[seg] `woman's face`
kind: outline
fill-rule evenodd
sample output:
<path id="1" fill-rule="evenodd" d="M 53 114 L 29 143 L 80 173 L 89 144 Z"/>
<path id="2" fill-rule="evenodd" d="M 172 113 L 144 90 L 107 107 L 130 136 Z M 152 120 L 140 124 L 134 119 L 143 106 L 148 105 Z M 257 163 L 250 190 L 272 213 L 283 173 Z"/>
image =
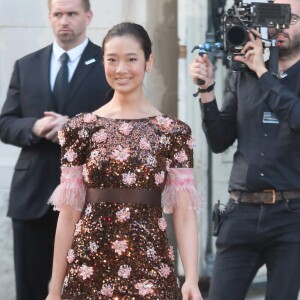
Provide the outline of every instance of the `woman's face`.
<path id="1" fill-rule="evenodd" d="M 143 82 L 145 71 L 150 71 L 152 64 L 152 55 L 146 63 L 144 52 L 139 41 L 132 36 L 127 35 L 125 36 L 117 36 L 110 39 L 105 43 L 104 56 L 104 64 L 106 77 L 109 84 L 116 92 L 124 94 L 131 93 L 138 90 L 141 90 Z"/>

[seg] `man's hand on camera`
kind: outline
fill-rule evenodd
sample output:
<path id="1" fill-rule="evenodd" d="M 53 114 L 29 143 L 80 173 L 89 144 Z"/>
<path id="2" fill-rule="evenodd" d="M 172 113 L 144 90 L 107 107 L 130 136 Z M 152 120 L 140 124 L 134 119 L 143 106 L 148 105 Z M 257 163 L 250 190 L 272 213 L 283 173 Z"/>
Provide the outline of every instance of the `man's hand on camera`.
<path id="1" fill-rule="evenodd" d="M 209 87 L 213 87 L 214 84 L 214 77 L 213 66 L 208 57 L 207 54 L 204 54 L 203 57 L 198 55 L 194 58 L 193 62 L 190 64 L 189 73 L 191 78 L 196 85 L 198 85 L 201 90 L 205 90 Z M 212 88 L 210 92 L 205 93 L 201 93 L 201 102 L 204 103 L 211 102 L 215 97 L 213 88 Z M 199 85 L 198 81 L 199 79 L 203 80 L 205 84 Z"/>
<path id="2" fill-rule="evenodd" d="M 190 65 L 189 72 L 190 76 L 194 83 L 200 87 L 201 89 L 205 89 L 213 84 L 214 82 L 213 66 L 208 57 L 205 53 L 202 57 L 198 55 L 195 57 L 193 61 Z M 198 80 L 200 79 L 205 81 L 204 85 L 199 85 Z"/>
<path id="3" fill-rule="evenodd" d="M 265 65 L 264 58 L 263 46 L 261 38 L 260 39 L 261 35 L 258 31 L 253 30 L 249 31 L 249 41 L 246 43 L 241 52 L 241 55 L 235 56 L 234 60 L 237 61 L 241 62 L 247 65 L 250 69 L 256 73 L 258 77 L 261 77 L 261 75 L 268 71 Z M 255 37 L 252 32 L 253 32 L 259 37 Z"/>

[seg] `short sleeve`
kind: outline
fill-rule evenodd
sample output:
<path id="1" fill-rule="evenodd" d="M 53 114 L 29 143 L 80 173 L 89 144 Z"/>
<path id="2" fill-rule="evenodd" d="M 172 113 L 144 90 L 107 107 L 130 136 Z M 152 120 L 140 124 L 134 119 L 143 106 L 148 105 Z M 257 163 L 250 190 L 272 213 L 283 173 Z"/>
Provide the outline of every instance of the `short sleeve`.
<path id="1" fill-rule="evenodd" d="M 82 166 L 85 162 L 87 152 L 89 137 L 89 131 L 92 126 L 92 114 L 81 114 L 69 120 L 58 133 L 59 141 L 61 148 L 61 178 L 59 186 L 57 186 L 49 200 L 49 204 L 53 205 L 55 210 L 60 210 L 63 205 L 68 205 L 78 211 L 82 211 L 85 204 L 86 190 L 83 179 L 82 170 Z"/>
<path id="2" fill-rule="evenodd" d="M 201 204 L 201 198 L 195 187 L 193 172 L 193 149 L 195 146 L 195 140 L 192 136 L 190 127 L 186 124 L 180 121 L 172 127 L 172 135 L 170 139 L 172 141 L 170 149 L 170 167 L 168 171 L 167 180 L 162 196 L 162 205 L 165 213 L 172 213 L 174 207 L 178 205 L 178 203 L 184 199 L 186 200 L 190 208 L 196 211 L 199 211 Z"/>
<path id="3" fill-rule="evenodd" d="M 191 130 L 189 126 L 182 122 L 178 121 L 174 126 L 171 133 L 170 158 L 171 161 L 170 166 L 172 168 L 193 168 L 193 154 L 194 140 L 191 134 Z"/>

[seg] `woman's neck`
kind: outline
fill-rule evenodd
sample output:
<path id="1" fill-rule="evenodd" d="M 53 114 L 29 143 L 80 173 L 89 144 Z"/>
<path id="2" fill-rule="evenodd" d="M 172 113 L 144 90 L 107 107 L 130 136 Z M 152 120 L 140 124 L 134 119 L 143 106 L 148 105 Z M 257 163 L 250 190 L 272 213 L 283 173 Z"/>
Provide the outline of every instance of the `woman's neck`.
<path id="1" fill-rule="evenodd" d="M 126 95 L 116 92 L 110 102 L 95 112 L 97 114 L 101 116 L 106 117 L 120 119 L 134 119 L 143 118 L 147 117 L 161 114 L 148 100 L 142 92 L 140 95 L 135 94 L 133 95 Z"/>

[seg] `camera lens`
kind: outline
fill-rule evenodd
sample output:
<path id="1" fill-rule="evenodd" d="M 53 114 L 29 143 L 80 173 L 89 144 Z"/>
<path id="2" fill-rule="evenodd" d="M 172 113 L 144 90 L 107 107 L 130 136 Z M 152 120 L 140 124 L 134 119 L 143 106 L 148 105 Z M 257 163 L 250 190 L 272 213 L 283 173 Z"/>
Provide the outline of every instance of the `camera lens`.
<path id="1" fill-rule="evenodd" d="M 245 44 L 248 40 L 248 38 L 247 31 L 241 26 L 233 26 L 227 30 L 226 35 L 226 41 L 233 46 L 241 46 Z"/>

